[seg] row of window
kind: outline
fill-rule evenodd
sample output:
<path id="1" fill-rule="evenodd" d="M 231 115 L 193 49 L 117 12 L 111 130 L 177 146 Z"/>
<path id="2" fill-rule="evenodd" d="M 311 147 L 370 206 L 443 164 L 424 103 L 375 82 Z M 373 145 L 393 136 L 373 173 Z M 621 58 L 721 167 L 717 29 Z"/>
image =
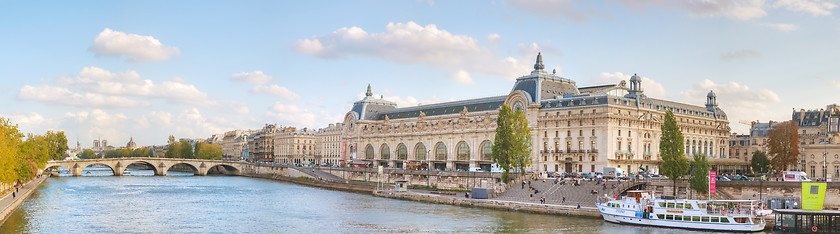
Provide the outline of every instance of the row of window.
<path id="1" fill-rule="evenodd" d="M 375 159 L 374 147 L 369 143 L 365 148 L 365 159 L 372 160 L 374 159 L 391 160 L 391 154 L 390 149 L 386 142 L 379 147 L 379 157 Z M 461 141 L 456 146 L 456 154 L 457 160 L 466 161 L 470 160 L 470 147 L 465 141 Z M 417 143 L 414 148 L 413 160 L 419 160 L 417 161 L 427 160 L 427 153 L 431 152 L 431 150 L 427 150 L 423 143 Z M 434 148 L 434 160 L 447 160 L 448 156 L 446 145 L 442 142 L 438 142 Z M 492 148 L 492 144 L 489 140 L 481 143 L 480 151 L 481 160 L 489 161 Z M 408 150 L 404 143 L 400 143 L 395 151 L 397 161 L 398 160 L 408 160 Z"/>
<path id="2" fill-rule="evenodd" d="M 662 214 L 657 214 L 657 218 L 661 219 L 670 220 L 684 221 L 701 222 L 712 222 L 729 223 L 729 221 L 727 217 L 719 217 L 697 216 L 684 216 L 680 215 Z"/>

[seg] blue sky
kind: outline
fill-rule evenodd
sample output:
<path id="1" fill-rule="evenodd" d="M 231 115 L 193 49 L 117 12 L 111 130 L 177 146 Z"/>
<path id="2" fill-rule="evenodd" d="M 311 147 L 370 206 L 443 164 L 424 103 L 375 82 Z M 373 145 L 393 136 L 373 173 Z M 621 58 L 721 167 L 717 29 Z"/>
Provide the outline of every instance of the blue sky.
<path id="1" fill-rule="evenodd" d="M 20 124 L 22 131 L 40 133 L 49 129 L 64 130 L 74 144 L 77 137 L 85 148 L 96 138 L 108 139 L 111 145 L 123 145 L 133 136 L 139 145 L 163 144 L 168 136 L 199 138 L 233 129 L 256 129 L 268 123 L 317 129 L 338 122 L 371 83 L 375 93 L 404 106 L 508 94 L 515 78 L 530 72 L 536 52 L 543 52 L 547 70 L 554 69 L 580 86 L 615 83 L 638 72 L 649 96 L 701 105 L 707 91 L 715 89 L 735 131 L 746 132 L 747 127 L 737 121 L 789 120 L 791 109 L 819 109 L 840 99 L 840 20 L 837 16 L 839 0 L 773 0 L 719 1 L 611 0 L 589 1 L 561 0 L 503 1 L 131 1 L 20 1 L 3 3 L 0 16 L 0 115 Z"/>

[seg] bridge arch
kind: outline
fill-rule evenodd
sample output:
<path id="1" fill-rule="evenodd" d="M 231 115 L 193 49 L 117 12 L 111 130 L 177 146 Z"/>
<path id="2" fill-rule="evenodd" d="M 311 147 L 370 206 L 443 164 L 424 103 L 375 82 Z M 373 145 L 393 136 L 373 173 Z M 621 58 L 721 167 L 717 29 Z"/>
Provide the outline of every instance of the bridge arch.
<path id="1" fill-rule="evenodd" d="M 223 163 L 217 163 L 207 168 L 205 175 L 214 174 L 235 175 L 241 175 L 240 168 L 229 164 Z"/>
<path id="2" fill-rule="evenodd" d="M 201 173 L 200 166 L 196 165 L 195 164 L 191 162 L 181 161 L 177 161 L 175 162 L 174 162 L 170 165 L 166 166 L 164 171 L 164 175 L 168 174 L 169 171 L 177 166 L 185 166 L 190 169 L 191 169 L 195 176 L 196 175 L 201 175 Z"/>
<path id="3" fill-rule="evenodd" d="M 150 166 L 154 172 L 154 175 L 161 175 L 161 170 L 159 166 L 163 164 L 156 165 L 149 160 L 126 160 L 124 165 L 125 165 L 122 169 L 121 175 L 122 173 L 123 175 L 128 168 L 128 166 L 133 165 L 139 164 L 143 165 Z"/>
<path id="4" fill-rule="evenodd" d="M 105 166 L 112 171 L 112 175 L 121 175 L 121 171 L 118 169 L 120 165 L 119 165 L 118 161 L 115 166 L 113 163 L 103 162 L 88 162 L 84 163 L 77 163 L 72 167 L 77 168 L 78 174 L 78 175 L 83 176 L 94 174 L 90 172 L 94 170 L 90 167 L 96 165 L 101 165 Z M 75 171 L 72 169 L 71 167 L 71 171 Z M 88 169 L 86 173 L 85 169 Z M 119 172 L 120 174 L 117 173 Z"/>

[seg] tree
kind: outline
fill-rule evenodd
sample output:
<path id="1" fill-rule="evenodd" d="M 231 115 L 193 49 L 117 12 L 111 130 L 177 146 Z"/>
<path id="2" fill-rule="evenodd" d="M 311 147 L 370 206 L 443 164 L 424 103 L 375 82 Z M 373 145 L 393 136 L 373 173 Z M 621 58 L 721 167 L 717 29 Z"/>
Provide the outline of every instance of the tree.
<path id="1" fill-rule="evenodd" d="M 19 179 L 16 169 L 18 168 L 19 161 L 17 159 L 17 155 L 19 155 L 20 145 L 24 136 L 19 130 L 17 125 L 12 123 L 8 119 L 0 118 L 0 182 L 10 184 Z"/>
<path id="2" fill-rule="evenodd" d="M 93 159 L 97 157 L 96 153 L 93 150 L 89 149 L 84 149 L 80 154 L 79 152 L 78 158 L 83 159 Z"/>
<path id="3" fill-rule="evenodd" d="M 48 144 L 50 151 L 50 159 L 54 160 L 58 160 L 63 159 L 65 154 L 69 148 L 67 144 L 67 139 L 63 131 L 53 132 L 48 130 L 45 135 L 46 140 Z"/>
<path id="4" fill-rule="evenodd" d="M 532 161 L 530 157 L 531 153 L 531 137 L 530 130 L 525 114 L 519 110 L 513 111 L 508 106 L 503 104 L 500 110 L 497 120 L 496 133 L 493 145 L 491 151 L 491 159 L 503 169 L 503 173 L 502 177 L 505 182 L 509 181 L 509 173 L 511 169 L 516 168 L 523 175 L 525 171 L 525 168 L 531 165 Z"/>
<path id="5" fill-rule="evenodd" d="M 771 162 L 770 161 L 767 157 L 765 153 L 759 150 L 756 150 L 753 154 L 752 158 L 751 159 L 751 166 L 754 173 L 766 173 L 770 171 L 770 166 Z"/>
<path id="6" fill-rule="evenodd" d="M 707 192 L 709 187 L 709 176 L 710 166 L 707 160 L 706 155 L 702 154 L 697 154 L 693 156 L 694 164 L 691 171 L 690 185 L 692 189 L 701 193 Z"/>
<path id="7" fill-rule="evenodd" d="M 768 142 L 769 153 L 772 157 L 771 164 L 773 168 L 781 170 L 788 170 L 789 167 L 794 167 L 798 164 L 799 158 L 799 142 L 798 127 L 796 123 L 792 121 L 786 121 L 773 126 L 768 132 L 769 139 Z"/>
<path id="8" fill-rule="evenodd" d="M 179 158 L 190 159 L 194 159 L 194 153 L 192 145 L 188 142 L 182 142 L 184 141 L 180 142 L 179 150 L 180 152 Z"/>
<path id="9" fill-rule="evenodd" d="M 660 167 L 660 171 L 667 176 L 673 181 L 674 189 L 674 196 L 676 196 L 676 182 L 689 171 L 689 161 L 685 158 L 684 139 L 683 135 L 677 124 L 674 115 L 669 109 L 665 114 L 664 122 L 661 128 L 662 136 L 660 139 L 660 154 L 662 161 Z"/>
<path id="10" fill-rule="evenodd" d="M 220 145 L 216 144 L 202 144 L 200 148 L 198 147 L 197 146 L 198 149 L 196 154 L 199 159 L 217 160 L 221 160 L 222 156 L 222 149 Z"/>
<path id="11" fill-rule="evenodd" d="M 179 142 L 170 142 L 166 149 L 166 151 L 164 155 L 164 157 L 169 158 L 179 158 L 180 152 L 180 147 L 181 143 Z M 171 137 L 170 135 L 170 140 L 173 139 L 172 135 Z"/>

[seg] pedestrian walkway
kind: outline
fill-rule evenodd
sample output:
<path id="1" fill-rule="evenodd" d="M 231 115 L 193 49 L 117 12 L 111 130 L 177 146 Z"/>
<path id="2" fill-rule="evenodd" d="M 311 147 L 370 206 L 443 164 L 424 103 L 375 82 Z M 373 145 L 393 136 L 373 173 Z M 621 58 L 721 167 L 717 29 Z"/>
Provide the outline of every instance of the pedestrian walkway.
<path id="1" fill-rule="evenodd" d="M 10 193 L 2 198 L 0 198 L 0 216 L 3 222 L 20 206 L 26 198 L 34 192 L 41 183 L 49 177 L 49 174 L 44 174 L 26 183 L 15 192 L 15 196 Z"/>
<path id="2" fill-rule="evenodd" d="M 574 181 L 570 179 L 561 179 L 555 184 L 555 178 L 549 178 L 544 180 L 540 179 L 531 180 L 530 186 L 539 192 L 535 193 L 530 189 L 528 184 L 523 185 L 521 180 L 493 199 L 507 201 L 512 201 L 528 203 L 541 203 L 540 199 L 545 197 L 545 204 L 570 205 L 576 206 L 578 203 L 583 207 L 595 207 L 599 197 L 602 201 L 606 201 L 605 196 L 613 196 L 613 185 L 617 185 L 618 181 L 607 181 L 605 188 L 602 182 L 586 180 L 579 180 L 578 185 L 573 185 Z"/>

